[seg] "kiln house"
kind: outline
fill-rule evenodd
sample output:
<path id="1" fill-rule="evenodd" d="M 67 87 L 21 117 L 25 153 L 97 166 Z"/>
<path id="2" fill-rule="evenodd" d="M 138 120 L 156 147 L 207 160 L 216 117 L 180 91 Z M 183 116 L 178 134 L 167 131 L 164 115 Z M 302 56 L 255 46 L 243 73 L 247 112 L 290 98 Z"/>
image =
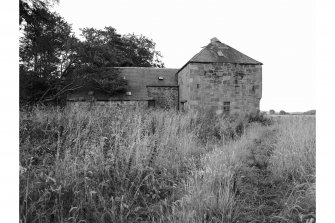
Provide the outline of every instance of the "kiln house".
<path id="1" fill-rule="evenodd" d="M 212 38 L 210 43 L 206 46 L 197 54 L 193 57 L 180 69 L 136 67 L 118 67 L 122 75 L 128 82 L 128 91 L 123 95 L 115 97 L 110 97 L 101 93 L 82 89 L 68 95 L 67 99 L 70 106 L 97 106 L 101 105 L 106 106 L 134 106 L 143 108 L 150 107 L 155 107 L 167 109 L 175 109 L 184 111 L 205 109 L 214 111 L 218 114 L 236 112 L 253 112 L 259 110 L 260 100 L 262 96 L 262 63 L 255 60 L 249 57 L 229 46 L 221 42 L 216 38 Z"/>

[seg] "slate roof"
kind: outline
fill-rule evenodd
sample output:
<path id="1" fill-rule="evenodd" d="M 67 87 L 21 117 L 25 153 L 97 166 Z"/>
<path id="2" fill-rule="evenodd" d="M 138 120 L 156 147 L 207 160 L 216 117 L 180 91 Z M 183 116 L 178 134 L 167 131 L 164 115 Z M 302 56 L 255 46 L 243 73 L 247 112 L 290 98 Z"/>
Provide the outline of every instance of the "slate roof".
<path id="1" fill-rule="evenodd" d="M 147 90 L 147 86 L 166 86 L 171 87 L 178 86 L 176 74 L 179 69 L 162 68 L 158 68 L 136 67 L 120 67 L 121 75 L 125 77 L 128 82 L 129 91 L 131 91 L 132 95 L 126 98 L 133 99 L 148 99 Z M 163 78 L 163 80 L 158 80 L 159 76 Z"/>
<path id="2" fill-rule="evenodd" d="M 249 64 L 262 65 L 262 63 L 253 59 L 250 57 L 229 46 L 225 44 L 220 42 L 217 38 L 212 38 L 210 43 L 206 46 L 198 53 L 189 60 L 178 72 L 182 70 L 188 63 L 202 63 L 219 62 L 230 63 L 245 64 Z"/>
<path id="3" fill-rule="evenodd" d="M 178 69 L 160 68 L 138 67 L 114 67 L 119 69 L 121 73 L 121 77 L 125 77 L 128 82 L 128 88 L 131 93 L 130 97 L 127 95 L 121 95 L 117 97 L 112 98 L 107 95 L 103 93 L 98 92 L 94 91 L 94 97 L 98 100 L 134 100 L 136 101 L 141 100 L 151 100 L 147 93 L 147 86 L 176 87 L 178 86 L 176 72 L 177 74 Z M 68 96 L 68 100 L 72 100 L 76 101 L 80 97 L 88 98 L 88 89 L 79 90 Z M 159 80 L 159 76 L 163 78 L 162 80 Z"/>

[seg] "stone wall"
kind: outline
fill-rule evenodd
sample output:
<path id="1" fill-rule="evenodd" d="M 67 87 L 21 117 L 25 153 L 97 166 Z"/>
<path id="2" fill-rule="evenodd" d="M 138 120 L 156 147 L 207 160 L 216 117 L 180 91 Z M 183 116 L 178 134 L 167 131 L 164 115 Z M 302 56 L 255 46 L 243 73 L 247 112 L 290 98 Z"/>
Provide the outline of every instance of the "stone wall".
<path id="1" fill-rule="evenodd" d="M 67 107 L 72 108 L 84 108 L 99 107 L 103 107 L 116 108 L 114 107 L 124 108 L 137 109 L 135 108 L 144 109 L 148 107 L 148 101 L 96 101 L 92 102 L 88 101 L 68 101 L 67 103 Z"/>
<path id="2" fill-rule="evenodd" d="M 148 96 L 149 97 L 153 98 L 155 102 L 155 107 L 166 109 L 178 109 L 178 86 L 168 86 L 170 87 L 162 86 L 147 86 Z"/>
<path id="3" fill-rule="evenodd" d="M 189 70 L 190 64 L 187 64 L 178 74 L 179 93 L 179 106 L 180 110 L 184 111 L 188 111 L 190 109 L 188 101 L 189 103 L 190 99 L 190 68 Z"/>
<path id="4" fill-rule="evenodd" d="M 180 83 L 180 100 L 187 100 L 185 106 L 185 110 L 196 109 L 207 109 L 214 110 L 217 114 L 224 113 L 224 102 L 229 103 L 230 113 L 239 112 L 252 112 L 258 110 L 261 97 L 262 97 L 262 70 L 261 65 L 235 64 L 227 63 L 189 63 L 178 75 L 178 80 Z"/>

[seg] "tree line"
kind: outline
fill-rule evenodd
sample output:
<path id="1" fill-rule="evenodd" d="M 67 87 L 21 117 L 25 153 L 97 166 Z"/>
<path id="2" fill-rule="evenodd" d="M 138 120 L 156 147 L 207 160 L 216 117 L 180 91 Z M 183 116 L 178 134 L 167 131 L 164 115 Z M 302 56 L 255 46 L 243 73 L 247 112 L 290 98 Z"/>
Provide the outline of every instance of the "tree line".
<path id="1" fill-rule="evenodd" d="M 121 77 L 119 71 L 113 67 L 164 67 L 164 63 L 161 60 L 161 53 L 155 49 L 155 44 L 153 40 L 142 35 L 130 34 L 122 35 L 118 33 L 116 29 L 110 26 L 103 28 L 105 29 L 85 28 L 81 29 L 81 40 L 75 36 L 71 26 L 64 18 L 57 13 L 50 10 L 54 4 L 58 4 L 58 0 L 19 0 L 19 25 L 21 34 L 19 47 L 20 105 L 42 103 L 56 103 L 64 100 L 68 92 L 84 87 L 101 90 L 110 96 L 126 92 L 127 86 L 127 82 Z"/>

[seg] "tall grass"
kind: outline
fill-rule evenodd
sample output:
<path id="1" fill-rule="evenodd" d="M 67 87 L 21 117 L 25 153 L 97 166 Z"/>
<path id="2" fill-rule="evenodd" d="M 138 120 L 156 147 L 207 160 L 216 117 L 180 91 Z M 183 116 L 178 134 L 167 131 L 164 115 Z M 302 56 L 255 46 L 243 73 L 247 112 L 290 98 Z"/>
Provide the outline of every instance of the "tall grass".
<path id="1" fill-rule="evenodd" d="M 21 176 L 21 192 L 25 192 L 25 196 L 21 198 L 21 211 L 23 220 L 28 222 L 36 220 L 46 222 L 71 220 L 75 221 L 83 219 L 90 221 L 122 221 L 126 219 L 138 220 L 152 218 L 151 213 L 155 212 L 152 205 L 162 199 L 169 197 L 173 199 L 174 186 L 192 166 L 188 159 L 195 153 L 200 152 L 188 121 L 192 116 L 183 116 L 179 114 L 171 114 L 155 112 L 151 113 L 142 113 L 138 111 L 116 110 L 110 111 L 103 109 L 88 111 L 81 110 L 71 111 L 48 109 L 35 109 L 29 114 L 30 120 L 22 120 L 21 127 L 20 163 L 25 171 Z"/>
<path id="2" fill-rule="evenodd" d="M 288 219 L 298 221 L 302 221 L 309 217 L 315 218 L 315 209 L 316 211 L 315 200 L 316 158 L 316 129 L 315 116 L 294 116 L 281 119 L 278 126 L 279 131 L 275 150 L 270 160 L 270 169 L 275 179 L 287 187 L 287 191 L 283 196 L 284 207 L 281 211 L 278 216 L 283 219 Z"/>
<path id="3" fill-rule="evenodd" d="M 247 149 L 254 139 L 258 138 L 264 130 L 261 126 L 257 125 L 251 126 L 239 140 L 230 142 L 223 145 L 216 145 L 214 149 L 203 156 L 201 160 L 201 168 L 192 172 L 185 184 L 185 194 L 178 202 L 179 212 L 174 212 L 174 222 L 236 222 L 240 215 L 240 207 L 237 201 L 237 194 L 239 177 L 239 173 L 243 166 L 244 159 L 248 151 Z"/>
<path id="4" fill-rule="evenodd" d="M 137 222 L 141 221 L 158 222 L 236 222 L 242 219 L 243 203 L 239 194 L 241 189 L 241 173 L 255 141 L 263 136 L 271 128 L 285 128 L 280 124 L 268 127 L 272 122 L 261 116 L 249 115 L 225 117 L 218 117 L 211 114 L 181 113 L 170 111 L 146 110 L 147 111 L 104 108 L 88 110 L 71 110 L 48 107 L 36 107 L 31 110 L 20 112 L 20 218 L 22 222 Z M 277 144 L 279 149 L 274 152 L 271 158 L 271 171 L 279 178 L 287 179 L 287 172 L 295 171 L 306 177 L 300 168 L 283 164 L 278 140 Z M 301 162 L 313 158 L 300 156 Z M 303 171 L 310 171 L 312 168 L 305 166 Z M 281 171 L 275 170 L 277 166 Z"/>

